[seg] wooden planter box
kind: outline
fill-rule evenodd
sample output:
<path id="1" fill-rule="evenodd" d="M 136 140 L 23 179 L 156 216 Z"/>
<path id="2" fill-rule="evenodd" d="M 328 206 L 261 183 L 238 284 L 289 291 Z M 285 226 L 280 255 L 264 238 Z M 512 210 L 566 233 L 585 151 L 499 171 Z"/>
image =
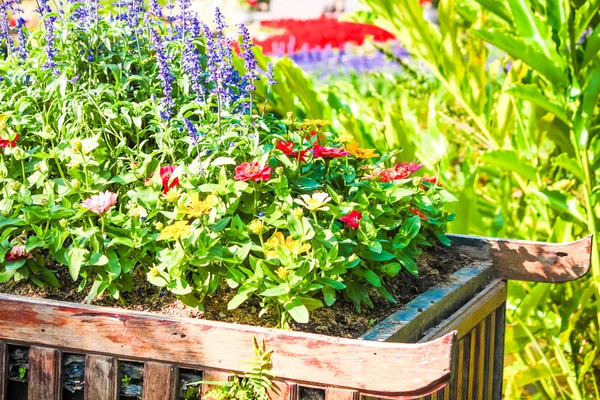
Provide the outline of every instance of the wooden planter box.
<path id="1" fill-rule="evenodd" d="M 120 395 L 121 381 L 118 370 L 120 364 L 134 361 L 143 369 L 143 400 L 174 400 L 179 398 L 179 376 L 189 369 L 202 371 L 202 379 L 209 381 L 226 380 L 229 373 L 244 373 L 253 355 L 253 339 L 264 340 L 267 350 L 273 350 L 271 373 L 277 377 L 271 398 L 288 400 L 321 398 L 328 400 L 388 398 L 451 399 L 500 399 L 502 387 L 506 280 L 513 279 L 543 282 L 561 282 L 579 278 L 589 270 L 591 237 L 572 243 L 562 245 L 450 235 L 453 251 L 469 255 L 475 261 L 456 272 L 445 286 L 432 288 L 377 325 L 360 339 L 343 339 L 320 335 L 184 318 L 172 318 L 154 314 L 36 299 L 0 294 L 0 400 L 19 400 L 8 394 L 8 354 L 20 345 L 28 351 L 27 374 L 28 400 L 58 400 L 63 398 L 63 362 L 74 353 L 85 357 L 84 390 L 86 400 L 113 400 L 126 398 Z"/>

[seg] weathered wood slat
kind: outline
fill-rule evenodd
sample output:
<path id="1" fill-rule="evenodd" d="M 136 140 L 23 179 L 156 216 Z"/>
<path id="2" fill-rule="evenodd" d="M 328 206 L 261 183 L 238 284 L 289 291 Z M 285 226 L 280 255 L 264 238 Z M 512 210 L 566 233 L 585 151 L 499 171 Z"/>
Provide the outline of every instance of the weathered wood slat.
<path id="1" fill-rule="evenodd" d="M 143 390 L 143 400 L 175 400 L 175 396 L 177 391 L 177 368 L 170 364 L 154 362 L 146 362 L 144 365 Z"/>
<path id="2" fill-rule="evenodd" d="M 299 388 L 297 384 L 285 382 L 277 381 L 273 381 L 273 387 L 268 391 L 268 395 L 271 400 L 297 400 L 299 396 Z"/>
<path id="3" fill-rule="evenodd" d="M 536 282 L 562 282 L 574 280 L 583 276 L 588 272 L 591 262 L 591 255 L 592 235 L 571 243 L 559 244 L 480 237 L 459 235 L 447 235 L 453 243 L 452 250 L 470 256 L 475 259 L 484 260 L 491 260 L 496 270 L 497 277 L 502 279 L 531 281 Z"/>
<path id="4" fill-rule="evenodd" d="M 486 384 L 484 390 L 484 399 L 493 400 L 492 396 L 493 390 L 493 377 L 494 371 L 493 364 L 494 350 L 495 342 L 494 344 L 495 332 L 495 311 L 486 318 L 486 324 L 488 327 L 486 334 L 486 365 L 485 363 Z"/>
<path id="5" fill-rule="evenodd" d="M 29 349 L 28 378 L 28 400 L 58 400 L 61 398 L 60 389 L 60 355 L 59 350 L 34 346 Z"/>
<path id="6" fill-rule="evenodd" d="M 7 345 L 4 341 L 0 341 L 0 400 L 7 400 L 6 395 L 8 375 L 8 354 Z"/>
<path id="7" fill-rule="evenodd" d="M 485 349 L 485 341 L 486 319 L 485 319 L 480 322 L 476 329 L 477 333 L 477 347 L 476 352 L 477 362 L 475 374 L 476 374 L 476 387 L 475 398 L 479 399 L 483 399 L 483 388 L 485 384 L 484 377 Z"/>
<path id="8" fill-rule="evenodd" d="M 119 387 L 118 382 L 118 368 L 117 359 L 113 357 L 109 357 L 94 355 L 87 355 L 85 365 L 85 375 L 84 394 L 85 400 L 117 400 Z M 85 340 L 85 336 L 76 336 L 81 340 Z"/>
<path id="9" fill-rule="evenodd" d="M 461 305 L 470 299 L 493 278 L 494 271 L 489 263 L 481 262 L 461 269 L 449 277 L 449 283 L 439 287 L 435 287 L 420 295 L 400 310 L 389 316 L 368 332 L 364 334 L 361 338 L 366 340 L 411 343 L 420 339 L 424 331 L 434 326 L 449 316 Z"/>
<path id="10" fill-rule="evenodd" d="M 469 301 L 450 317 L 446 319 L 439 325 L 429 330 L 420 340 L 420 342 L 426 342 L 443 336 L 449 332 L 457 331 L 457 337 L 460 339 L 473 329 L 490 314 L 505 302 L 507 291 L 507 283 L 501 280 L 494 280 L 485 289 L 478 293 Z"/>
<path id="11" fill-rule="evenodd" d="M 348 390 L 332 388 L 327 388 L 325 392 L 325 400 L 360 400 L 360 393 L 357 391 Z"/>
<path id="12" fill-rule="evenodd" d="M 175 318 L 145 313 L 0 294 L 0 337 L 45 346 L 66 348 L 88 353 L 117 354 L 124 358 L 169 362 L 194 368 L 201 366 L 211 369 L 243 373 L 247 367 L 247 361 L 253 357 L 253 339 L 264 340 L 268 350 L 273 350 L 271 373 L 281 379 L 307 382 L 324 387 L 329 386 L 361 391 L 367 393 L 398 396 L 403 395 L 423 394 L 446 383 L 450 377 L 451 351 L 454 339 L 454 333 L 432 342 L 415 344 L 385 343 L 363 340 L 336 338 L 327 336 L 184 318 Z M 397 379 L 397 371 L 411 370 L 411 379 Z"/>
<path id="13" fill-rule="evenodd" d="M 505 346 L 504 342 L 505 326 L 506 321 L 505 320 L 506 305 L 505 303 L 497 309 L 495 313 L 495 319 L 494 345 L 493 352 L 494 356 L 493 363 L 493 367 L 496 372 L 493 376 L 493 389 L 492 398 L 497 399 L 502 397 L 502 393 L 503 375 L 501 371 L 503 371 L 504 351 Z"/>

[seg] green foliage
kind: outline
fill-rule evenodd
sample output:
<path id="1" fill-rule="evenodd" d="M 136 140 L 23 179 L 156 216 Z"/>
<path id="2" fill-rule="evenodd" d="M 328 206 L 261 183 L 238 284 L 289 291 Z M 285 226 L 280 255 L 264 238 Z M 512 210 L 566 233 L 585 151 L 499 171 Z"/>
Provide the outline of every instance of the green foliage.
<path id="1" fill-rule="evenodd" d="M 450 227 L 455 232 L 550 241 L 569 241 L 591 233 L 595 235 L 591 276 L 583 281 L 560 285 L 512 283 L 509 292 L 506 383 L 506 398 L 518 398 L 527 393 L 526 385 L 534 385 L 538 398 L 585 398 L 598 395 L 597 372 L 600 368 L 597 356 L 600 310 L 598 243 L 600 176 L 600 116 L 598 97 L 600 91 L 599 18 L 600 3 L 594 0 L 577 2 L 513 0 L 502 2 L 490 0 L 439 1 L 439 28 L 425 21 L 416 0 L 363 0 L 372 10 L 354 15 L 354 19 L 374 23 L 395 33 L 415 58 L 425 63 L 440 84 L 439 90 L 424 96 L 420 102 L 400 109 L 399 129 L 405 147 L 421 149 L 432 140 L 435 144 L 428 153 L 442 155 L 441 180 L 460 199 L 453 209 L 461 218 Z M 395 142 L 375 130 L 371 143 Z M 494 47 L 505 53 L 495 60 L 489 55 Z M 377 109 L 384 116 L 384 105 Z"/>
<path id="2" fill-rule="evenodd" d="M 248 373 L 241 377 L 236 375 L 228 382 L 212 382 L 204 381 L 201 383 L 215 386 L 215 388 L 209 391 L 203 398 L 213 400 L 269 400 L 268 392 L 272 387 L 272 377 L 269 372 L 271 368 L 271 357 L 272 351 L 267 351 L 264 341 L 259 345 L 255 337 L 253 340 L 254 354 L 251 367 Z"/>
<path id="3" fill-rule="evenodd" d="M 385 282 L 403 269 L 417 275 L 415 260 L 424 248 L 444 239 L 446 223 L 453 218 L 443 207 L 454 198 L 443 188 L 411 175 L 421 167 L 415 163 L 399 163 L 396 152 L 378 154 L 355 143 L 340 145 L 341 138 L 322 129 L 326 121 L 279 119 L 270 114 L 260 115 L 232 69 L 225 89 L 218 87 L 216 81 L 203 78 L 204 92 L 195 89 L 183 55 L 197 57 L 201 77 L 210 77 L 214 68 L 229 68 L 229 57 L 240 75 L 245 73 L 242 60 L 233 54 L 217 65 L 206 54 L 211 43 L 204 35 L 170 36 L 170 27 L 149 16 L 142 30 L 129 27 L 120 19 L 100 18 L 83 29 L 72 16 L 77 5 L 67 6 L 65 16 L 53 21 L 54 68 L 46 68 L 47 26 L 29 36 L 27 44 L 28 57 L 24 60 L 13 54 L 0 61 L 0 133 L 3 150 L 0 159 L 0 282 L 30 280 L 39 285 L 59 286 L 57 271 L 63 269 L 88 292 L 88 301 L 105 293 L 122 301 L 122 293 L 133 289 L 135 271 L 153 284 L 172 292 L 188 306 L 201 308 L 206 295 L 221 291 L 236 291 L 227 306 L 232 310 L 253 297 L 261 304 L 260 316 L 269 313 L 283 327 L 292 318 L 301 324 L 308 321 L 310 310 L 333 304 L 340 295 L 360 308 L 372 305 L 369 288 L 374 287 L 386 297 Z M 274 69 L 283 88 L 292 88 L 305 106 L 303 117 L 320 115 L 321 102 L 312 90 L 309 80 L 283 59 Z M 261 84 L 254 96 L 280 114 L 296 107 L 285 90 Z M 170 76 L 171 92 L 165 95 L 165 75 Z M 229 40 L 218 34 L 218 44 Z M 259 62 L 266 71 L 266 61 L 259 57 Z M 228 54 L 229 44 L 219 51 Z"/>

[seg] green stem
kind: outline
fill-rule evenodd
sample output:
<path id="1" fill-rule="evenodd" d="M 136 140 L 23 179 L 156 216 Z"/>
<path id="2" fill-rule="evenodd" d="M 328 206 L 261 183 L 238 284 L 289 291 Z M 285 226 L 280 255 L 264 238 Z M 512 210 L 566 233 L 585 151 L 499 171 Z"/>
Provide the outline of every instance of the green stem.
<path id="1" fill-rule="evenodd" d="M 23 184 L 26 188 L 27 186 L 27 182 L 25 170 L 24 159 L 21 159 L 21 167 L 23 179 Z"/>

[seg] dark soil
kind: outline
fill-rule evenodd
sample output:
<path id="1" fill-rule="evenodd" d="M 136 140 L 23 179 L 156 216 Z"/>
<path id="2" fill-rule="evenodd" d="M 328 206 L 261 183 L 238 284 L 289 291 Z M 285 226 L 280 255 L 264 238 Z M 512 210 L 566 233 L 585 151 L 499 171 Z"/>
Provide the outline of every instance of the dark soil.
<path id="1" fill-rule="evenodd" d="M 469 258 L 441 247 L 435 247 L 425 251 L 418 261 L 420 277 L 414 277 L 403 269 L 396 277 L 387 279 L 383 284 L 396 300 L 396 304 L 391 303 L 372 290 L 371 297 L 375 308 L 364 307 L 361 313 L 357 312 L 352 303 L 344 301 L 340 295 L 332 307 L 324 307 L 311 312 L 309 324 L 291 324 L 294 330 L 324 334 L 334 336 L 355 338 L 361 336 L 373 326 L 431 287 L 447 281 L 452 273 L 469 263 Z M 103 296 L 93 300 L 91 304 L 159 313 L 164 315 L 197 318 L 268 327 L 275 327 L 277 323 L 275 316 L 268 313 L 259 318 L 260 305 L 257 299 L 250 299 L 235 310 L 227 310 L 227 303 L 235 295 L 234 291 L 226 287 L 205 299 L 204 312 L 187 307 L 173 295 L 147 282 L 144 274 L 140 271 L 134 278 L 135 291 L 122 294 L 125 305 L 109 296 Z M 65 267 L 57 267 L 59 281 L 63 283 L 63 287 L 59 289 L 48 287 L 42 289 L 30 282 L 10 282 L 0 285 L 0 293 L 6 293 L 37 298 L 42 298 L 79 303 L 85 303 L 89 288 L 78 291 L 79 284 L 72 281 Z"/>

